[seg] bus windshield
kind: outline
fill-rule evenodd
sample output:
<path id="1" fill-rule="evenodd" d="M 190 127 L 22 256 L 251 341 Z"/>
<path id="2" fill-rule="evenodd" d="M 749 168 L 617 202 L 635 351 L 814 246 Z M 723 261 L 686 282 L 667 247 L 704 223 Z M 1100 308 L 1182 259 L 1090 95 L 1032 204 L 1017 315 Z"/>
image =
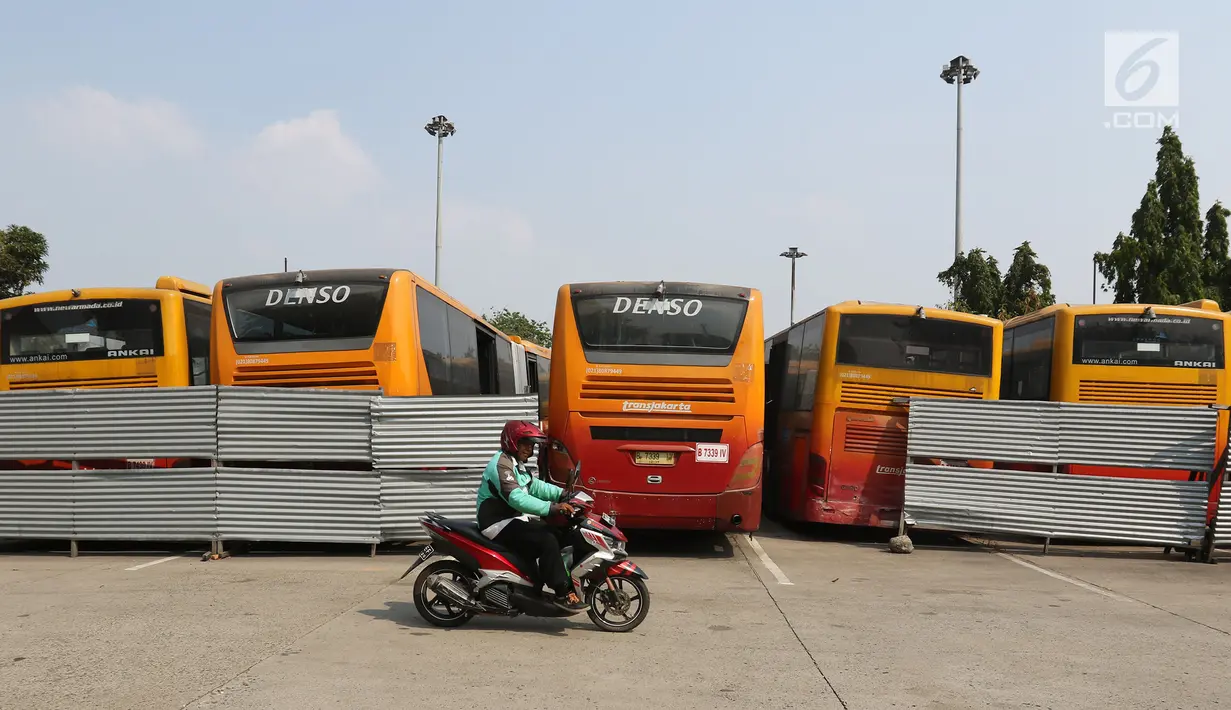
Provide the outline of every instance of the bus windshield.
<path id="1" fill-rule="evenodd" d="M 852 314 L 840 316 L 836 362 L 843 365 L 989 377 L 992 370 L 993 330 L 990 326 L 958 321 L 903 315 L 877 314 Z"/>
<path id="2" fill-rule="evenodd" d="M 652 296 L 604 294 L 577 298 L 573 301 L 577 328 L 587 360 L 598 363 L 724 365 L 729 362 L 740 336 L 748 306 L 747 300 L 707 296 L 689 296 L 656 298 Z"/>
<path id="3" fill-rule="evenodd" d="M 353 283 L 252 289 L 228 291 L 224 295 L 226 311 L 234 343 L 261 343 L 312 340 L 371 340 L 377 332 L 388 287 L 388 283 Z M 353 347 L 368 347 L 369 343 Z"/>
<path id="4" fill-rule="evenodd" d="M 1220 322 L 1214 319 L 1179 316 L 1148 316 L 1135 314 L 1082 315 L 1075 318 L 1073 334 L 1073 364 L 1080 364 L 1220 369 L 1224 366 L 1224 334 Z"/>
<path id="5" fill-rule="evenodd" d="M 4 309 L 0 318 L 0 361 L 4 364 L 19 364 L 162 356 L 164 352 L 161 302 L 155 299 L 97 299 L 85 301 L 69 301 L 37 304 Z"/>

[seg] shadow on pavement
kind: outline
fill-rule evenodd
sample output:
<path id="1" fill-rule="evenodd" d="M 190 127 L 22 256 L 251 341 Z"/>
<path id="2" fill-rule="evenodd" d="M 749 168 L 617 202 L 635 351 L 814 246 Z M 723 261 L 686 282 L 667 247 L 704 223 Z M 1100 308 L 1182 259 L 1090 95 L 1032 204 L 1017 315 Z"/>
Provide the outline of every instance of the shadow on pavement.
<path id="1" fill-rule="evenodd" d="M 656 558 L 677 557 L 699 559 L 718 559 L 733 558 L 734 550 L 728 537 L 724 534 L 711 531 L 667 531 L 631 530 L 625 531 L 629 538 L 627 549 L 631 558 L 635 561 L 639 558 Z"/>
<path id="2" fill-rule="evenodd" d="M 428 635 L 432 632 L 494 631 L 536 633 L 552 636 L 559 636 L 571 630 L 602 632 L 587 621 L 579 622 L 574 619 L 586 619 L 584 613 L 572 619 L 519 616 L 514 618 L 491 616 L 476 616 L 462 626 L 453 628 L 442 628 L 431 625 L 420 616 L 412 601 L 385 601 L 385 609 L 365 609 L 358 612 L 374 619 L 393 622 L 406 629 L 413 630 L 414 635 Z M 407 584 L 407 597 L 412 592 Z"/>

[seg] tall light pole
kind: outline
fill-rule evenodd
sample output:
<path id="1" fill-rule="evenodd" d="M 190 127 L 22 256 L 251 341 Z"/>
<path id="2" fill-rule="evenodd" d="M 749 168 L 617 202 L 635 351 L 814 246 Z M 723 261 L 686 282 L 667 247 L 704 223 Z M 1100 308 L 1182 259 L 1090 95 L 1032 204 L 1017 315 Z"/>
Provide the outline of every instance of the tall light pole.
<path id="1" fill-rule="evenodd" d="M 786 251 L 780 254 L 780 256 L 790 259 L 791 263 L 790 311 L 790 325 L 793 326 L 794 322 L 795 296 L 796 274 L 796 260 L 807 256 L 806 253 L 799 251 L 797 247 L 793 246 Z"/>
<path id="2" fill-rule="evenodd" d="M 442 249 L 441 226 L 441 207 L 443 156 L 443 143 L 445 138 L 451 136 L 456 132 L 455 125 L 442 115 L 437 115 L 424 127 L 428 133 L 437 138 L 438 146 L 436 212 L 436 226 L 435 231 L 436 243 L 434 285 L 440 286 L 440 262 Z"/>
<path id="3" fill-rule="evenodd" d="M 972 83 L 979 75 L 979 71 L 966 56 L 959 55 L 942 68 L 940 76 L 946 83 L 957 86 L 956 132 L 955 221 L 955 261 L 962 253 L 962 233 L 961 201 L 962 183 L 961 177 L 962 161 L 962 85 Z"/>

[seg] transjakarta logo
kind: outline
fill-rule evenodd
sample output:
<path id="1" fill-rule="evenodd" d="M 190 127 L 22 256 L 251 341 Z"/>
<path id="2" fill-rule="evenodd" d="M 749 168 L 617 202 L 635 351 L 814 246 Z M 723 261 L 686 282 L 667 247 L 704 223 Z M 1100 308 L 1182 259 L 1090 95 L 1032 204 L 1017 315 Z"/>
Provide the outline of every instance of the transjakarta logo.
<path id="1" fill-rule="evenodd" d="M 882 465 L 876 465 L 876 474 L 897 475 L 903 475 L 903 468 L 899 467 L 894 467 Z"/>
<path id="2" fill-rule="evenodd" d="M 330 286 L 269 290 L 265 306 L 286 305 L 321 304 L 331 302 L 340 304 L 347 300 L 351 292 L 351 288 L 345 284 L 341 286 Z"/>
<path id="3" fill-rule="evenodd" d="M 702 310 L 703 304 L 699 299 L 684 300 L 680 298 L 666 299 L 637 298 L 635 301 L 629 297 L 621 296 L 617 298 L 612 312 L 616 314 L 626 313 L 630 311 L 635 314 L 649 314 L 656 313 L 666 315 L 678 315 L 682 314 L 688 317 L 696 316 Z"/>
<path id="4" fill-rule="evenodd" d="M 1216 366 L 1215 362 L 1205 361 L 1191 361 L 1178 360 L 1174 361 L 1174 367 L 1197 368 L 1215 368 Z"/>
<path id="5" fill-rule="evenodd" d="M 691 412 L 691 405 L 688 403 L 656 401 L 641 402 L 635 401 L 624 401 L 622 405 L 622 410 L 626 412 L 632 411 L 645 412 L 674 412 L 687 413 Z"/>
<path id="6" fill-rule="evenodd" d="M 122 358 L 135 357 L 154 356 L 154 349 L 129 349 L 127 350 L 107 350 L 107 358 Z"/>

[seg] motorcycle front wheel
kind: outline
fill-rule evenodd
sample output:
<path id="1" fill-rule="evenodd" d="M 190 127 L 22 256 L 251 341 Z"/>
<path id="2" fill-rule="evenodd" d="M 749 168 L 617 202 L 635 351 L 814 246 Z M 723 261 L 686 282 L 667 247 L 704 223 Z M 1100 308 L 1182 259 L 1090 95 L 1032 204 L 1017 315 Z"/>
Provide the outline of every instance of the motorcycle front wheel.
<path id="1" fill-rule="evenodd" d="M 469 570 L 457 561 L 448 559 L 437 561 L 426 566 L 415 580 L 413 591 L 414 604 L 421 617 L 432 625 L 445 628 L 462 626 L 473 617 L 473 613 L 460 607 L 455 603 L 431 590 L 430 585 L 434 579 L 441 578 L 449 580 L 463 586 L 469 587 Z"/>
<path id="2" fill-rule="evenodd" d="M 639 577 L 610 577 L 590 588 L 588 599 L 589 606 L 588 615 L 591 621 L 602 630 L 610 632 L 630 632 L 642 623 L 648 614 L 650 606 L 650 594 L 647 583 Z"/>

